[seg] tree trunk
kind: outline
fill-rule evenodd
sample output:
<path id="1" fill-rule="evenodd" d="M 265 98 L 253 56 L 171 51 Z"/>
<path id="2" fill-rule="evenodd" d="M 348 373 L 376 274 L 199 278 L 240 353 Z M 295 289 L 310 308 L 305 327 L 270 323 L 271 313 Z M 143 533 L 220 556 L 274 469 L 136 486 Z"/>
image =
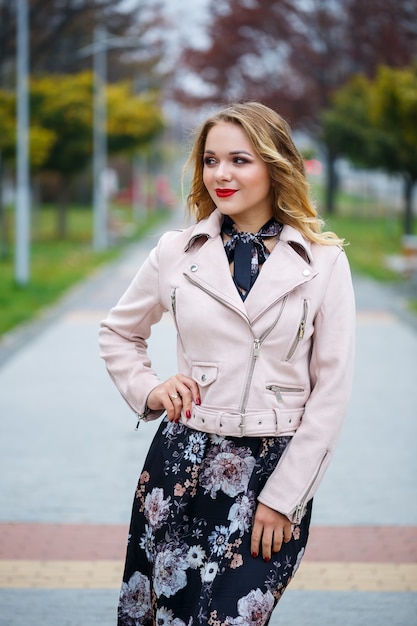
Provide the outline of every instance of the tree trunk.
<path id="1" fill-rule="evenodd" d="M 57 206 L 57 238 L 60 240 L 66 239 L 68 233 L 67 222 L 67 216 L 69 201 L 69 196 L 70 188 L 69 181 L 64 178 L 61 182 L 60 188 L 58 193 Z"/>
<path id="2" fill-rule="evenodd" d="M 327 215 L 334 215 L 336 212 L 336 193 L 338 186 L 338 179 L 336 169 L 336 157 L 331 149 L 327 148 L 326 157 L 326 178 L 325 201 L 325 209 Z"/>
<path id="3" fill-rule="evenodd" d="M 407 173 L 404 178 L 404 188 L 403 192 L 404 206 L 404 234 L 409 235 L 413 234 L 414 230 L 413 207 L 413 192 L 416 181 Z"/>

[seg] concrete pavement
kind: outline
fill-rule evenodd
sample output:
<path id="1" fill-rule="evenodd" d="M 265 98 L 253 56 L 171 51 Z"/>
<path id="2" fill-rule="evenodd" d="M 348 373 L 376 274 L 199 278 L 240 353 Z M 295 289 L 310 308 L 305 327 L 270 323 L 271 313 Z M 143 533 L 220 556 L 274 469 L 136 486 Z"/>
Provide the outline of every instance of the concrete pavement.
<path id="1" fill-rule="evenodd" d="M 137 478 L 156 425 L 148 424 L 135 431 L 135 419 L 111 383 L 98 356 L 97 325 L 127 286 L 136 270 L 167 225 L 129 249 L 119 261 L 100 270 L 74 290 L 41 319 L 0 342 L 0 626 L 112 626 L 114 622 L 130 508 Z M 311 539 L 305 559 L 271 622 L 271 626 L 292 621 L 305 626 L 413 626 L 417 621 L 417 465 L 416 458 L 417 412 L 415 396 L 417 365 L 417 325 L 408 317 L 398 294 L 363 277 L 354 277 L 358 316 L 356 372 L 351 406 L 336 455 L 315 501 Z M 164 378 L 174 372 L 174 330 L 166 317 L 159 326 L 150 346 L 154 364 Z"/>

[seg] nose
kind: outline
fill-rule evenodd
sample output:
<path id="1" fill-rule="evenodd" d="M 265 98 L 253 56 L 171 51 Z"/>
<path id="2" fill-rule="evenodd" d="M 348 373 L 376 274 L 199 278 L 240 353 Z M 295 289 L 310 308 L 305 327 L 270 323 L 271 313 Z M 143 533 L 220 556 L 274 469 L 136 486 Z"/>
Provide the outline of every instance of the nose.
<path id="1" fill-rule="evenodd" d="M 226 181 L 224 180 L 230 181 L 232 177 L 231 172 L 229 165 L 225 162 L 220 161 L 216 169 L 216 179 L 220 181 Z"/>

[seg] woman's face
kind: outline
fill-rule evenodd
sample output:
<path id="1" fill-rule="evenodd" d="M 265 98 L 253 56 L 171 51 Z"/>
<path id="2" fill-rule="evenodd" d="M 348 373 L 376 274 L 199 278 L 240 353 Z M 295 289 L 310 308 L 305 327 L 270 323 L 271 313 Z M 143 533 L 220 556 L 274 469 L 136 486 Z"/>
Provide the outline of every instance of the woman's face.
<path id="1" fill-rule="evenodd" d="M 267 165 L 257 154 L 242 127 L 233 123 L 219 122 L 209 130 L 207 135 L 204 154 L 203 179 L 204 184 L 211 198 L 218 208 L 220 212 L 231 217 L 241 231 L 246 232 L 256 232 L 272 217 L 271 198 L 271 183 Z"/>

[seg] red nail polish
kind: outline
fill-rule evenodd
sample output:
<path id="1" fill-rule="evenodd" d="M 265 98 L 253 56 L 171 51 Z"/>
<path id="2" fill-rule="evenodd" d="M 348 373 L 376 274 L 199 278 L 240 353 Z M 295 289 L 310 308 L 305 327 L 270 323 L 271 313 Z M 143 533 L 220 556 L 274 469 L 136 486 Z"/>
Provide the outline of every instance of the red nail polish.
<path id="1" fill-rule="evenodd" d="M 270 557 L 264 557 L 264 561 L 267 562 L 271 561 L 270 560 Z"/>
<path id="2" fill-rule="evenodd" d="M 186 413 L 186 418 L 189 419 L 191 418 L 191 414 L 190 410 L 187 410 Z"/>
<path id="3" fill-rule="evenodd" d="M 252 552 L 251 554 L 253 558 L 257 558 L 258 554 L 256 552 Z"/>
<path id="4" fill-rule="evenodd" d="M 196 398 L 195 403 L 197 405 L 201 405 L 201 400 L 198 396 L 198 398 Z"/>

